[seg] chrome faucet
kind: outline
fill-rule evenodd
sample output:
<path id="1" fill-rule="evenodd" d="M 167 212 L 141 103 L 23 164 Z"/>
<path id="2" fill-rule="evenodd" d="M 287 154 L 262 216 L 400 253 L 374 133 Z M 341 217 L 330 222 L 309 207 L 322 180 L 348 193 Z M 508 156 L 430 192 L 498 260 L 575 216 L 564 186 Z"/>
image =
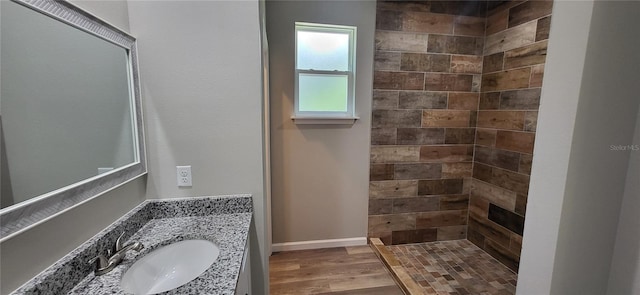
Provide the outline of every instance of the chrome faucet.
<path id="1" fill-rule="evenodd" d="M 130 250 L 134 250 L 137 252 L 143 249 L 144 247 L 142 243 L 138 242 L 131 243 L 127 245 L 122 245 L 123 232 L 117 239 L 112 249 L 107 250 L 107 256 L 100 254 L 93 258 L 88 261 L 89 264 L 93 264 L 97 262 L 95 271 L 95 275 L 99 276 L 107 273 L 114 269 L 118 265 L 120 264 L 125 257 L 127 252 Z"/>

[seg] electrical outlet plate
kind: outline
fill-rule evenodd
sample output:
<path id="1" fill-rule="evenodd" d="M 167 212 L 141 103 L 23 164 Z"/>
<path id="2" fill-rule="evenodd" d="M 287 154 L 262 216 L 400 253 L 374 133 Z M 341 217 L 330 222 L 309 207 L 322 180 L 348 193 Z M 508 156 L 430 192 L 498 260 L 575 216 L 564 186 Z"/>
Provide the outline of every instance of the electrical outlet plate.
<path id="1" fill-rule="evenodd" d="M 177 183 L 178 187 L 191 187 L 192 185 L 192 178 L 191 167 L 190 165 L 188 166 L 176 166 L 177 170 Z"/>

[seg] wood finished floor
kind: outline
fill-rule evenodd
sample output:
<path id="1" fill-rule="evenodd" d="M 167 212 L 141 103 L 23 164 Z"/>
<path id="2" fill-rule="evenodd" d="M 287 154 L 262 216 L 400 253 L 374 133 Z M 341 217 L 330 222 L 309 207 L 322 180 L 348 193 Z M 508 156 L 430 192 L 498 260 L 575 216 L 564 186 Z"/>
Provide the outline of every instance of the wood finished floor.
<path id="1" fill-rule="evenodd" d="M 270 258 L 269 264 L 270 268 L 270 294 L 277 295 L 294 294 L 298 295 L 311 294 L 334 295 L 402 295 L 400 288 L 396 285 L 391 276 L 369 246 L 358 246 L 354 247 L 346 247 L 296 251 L 274 253 Z"/>

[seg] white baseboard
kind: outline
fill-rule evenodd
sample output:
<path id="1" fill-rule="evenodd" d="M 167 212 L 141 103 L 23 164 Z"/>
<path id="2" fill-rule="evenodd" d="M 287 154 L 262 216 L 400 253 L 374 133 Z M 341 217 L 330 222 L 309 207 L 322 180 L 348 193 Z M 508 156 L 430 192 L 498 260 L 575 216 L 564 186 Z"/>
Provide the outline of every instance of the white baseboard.
<path id="1" fill-rule="evenodd" d="M 275 252 L 303 250 L 326 248 L 367 245 L 367 237 L 356 237 L 354 238 L 333 239 L 323 240 L 317 240 L 294 242 L 278 243 L 272 244 L 272 251 Z"/>

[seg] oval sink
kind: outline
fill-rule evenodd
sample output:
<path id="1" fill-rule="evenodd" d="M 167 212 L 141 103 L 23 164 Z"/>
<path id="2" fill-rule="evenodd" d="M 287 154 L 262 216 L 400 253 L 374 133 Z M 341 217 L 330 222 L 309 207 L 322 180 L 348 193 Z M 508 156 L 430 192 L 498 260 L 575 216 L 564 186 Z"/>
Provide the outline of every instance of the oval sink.
<path id="1" fill-rule="evenodd" d="M 123 276 L 121 281 L 121 285 L 125 292 L 136 294 L 155 294 L 167 291 L 183 285 L 196 278 L 209 268 L 218 257 L 220 252 L 218 247 L 210 241 L 202 240 L 187 240 L 174 243 L 157 249 L 146 255 L 134 263 L 126 272 Z"/>

